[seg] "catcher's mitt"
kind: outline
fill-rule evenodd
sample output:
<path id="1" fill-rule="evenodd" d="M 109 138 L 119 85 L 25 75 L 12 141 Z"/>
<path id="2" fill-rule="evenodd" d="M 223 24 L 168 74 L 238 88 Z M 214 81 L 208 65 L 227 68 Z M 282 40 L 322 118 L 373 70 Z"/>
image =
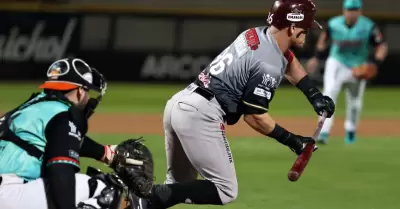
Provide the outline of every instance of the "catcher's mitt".
<path id="1" fill-rule="evenodd" d="M 152 187 L 154 178 L 153 171 L 153 160 L 152 155 L 150 151 L 142 142 L 141 138 L 137 139 L 129 139 L 121 143 L 116 147 L 115 154 L 115 158 L 110 166 L 133 192 L 140 197 L 147 197 L 151 192 Z"/>
<path id="2" fill-rule="evenodd" d="M 371 63 L 366 63 L 368 64 L 363 64 L 359 66 L 353 68 L 352 70 L 352 74 L 355 78 L 369 80 L 375 77 L 377 73 L 377 67 L 376 65 Z"/>

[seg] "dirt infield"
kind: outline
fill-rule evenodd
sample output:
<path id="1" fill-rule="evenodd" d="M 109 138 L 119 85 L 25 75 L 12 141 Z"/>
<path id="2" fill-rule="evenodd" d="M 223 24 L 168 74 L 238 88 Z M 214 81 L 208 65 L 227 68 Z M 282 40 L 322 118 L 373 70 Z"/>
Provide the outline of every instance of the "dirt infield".
<path id="1" fill-rule="evenodd" d="M 162 123 L 162 115 L 147 115 L 124 113 L 117 114 L 96 113 L 90 121 L 90 133 L 119 134 L 148 134 L 163 135 L 164 133 Z M 400 136 L 400 120 L 392 119 L 369 119 L 362 119 L 358 131 L 358 136 L 372 136 L 376 137 L 385 136 Z M 292 132 L 304 135 L 311 135 L 316 127 L 317 118 L 303 117 L 276 117 L 275 120 Z M 227 136 L 233 136 L 247 137 L 256 136 L 261 136 L 241 120 L 237 125 L 227 127 Z M 331 136 L 344 136 L 344 125 L 343 118 L 335 118 L 335 123 L 332 129 Z"/>

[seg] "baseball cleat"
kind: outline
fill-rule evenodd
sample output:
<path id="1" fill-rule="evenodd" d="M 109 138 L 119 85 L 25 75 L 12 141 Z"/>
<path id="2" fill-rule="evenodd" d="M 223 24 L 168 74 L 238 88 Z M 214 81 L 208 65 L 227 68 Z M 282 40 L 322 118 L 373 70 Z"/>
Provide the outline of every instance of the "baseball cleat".
<path id="1" fill-rule="evenodd" d="M 317 140 L 317 144 L 328 144 L 328 140 L 329 134 L 327 133 L 320 133 L 320 134 Z"/>
<path id="2" fill-rule="evenodd" d="M 354 131 L 347 131 L 346 134 L 345 139 L 345 143 L 347 144 L 351 144 L 355 143 L 356 140 L 355 133 Z"/>

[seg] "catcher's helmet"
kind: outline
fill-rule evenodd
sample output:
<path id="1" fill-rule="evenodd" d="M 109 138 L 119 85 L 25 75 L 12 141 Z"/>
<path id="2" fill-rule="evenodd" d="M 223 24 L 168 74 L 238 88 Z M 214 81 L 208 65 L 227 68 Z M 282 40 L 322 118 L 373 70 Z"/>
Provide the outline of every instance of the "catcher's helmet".
<path id="1" fill-rule="evenodd" d="M 92 90 L 100 94 L 95 98 L 90 98 L 87 103 L 84 110 L 84 115 L 88 118 L 93 114 L 95 109 L 102 98 L 105 94 L 107 87 L 107 83 L 103 75 L 98 71 L 94 68 L 90 67 L 86 62 L 81 59 L 77 58 L 65 58 L 56 61 L 50 65 L 47 71 L 47 81 L 38 87 L 40 88 L 52 91 L 68 91 L 73 90 L 78 88 L 82 88 L 88 91 Z"/>
<path id="2" fill-rule="evenodd" d="M 88 90 L 93 90 L 100 93 L 104 94 L 103 92 L 106 88 L 106 81 L 103 75 L 93 68 L 88 65 L 84 60 L 77 58 L 65 58 L 56 61 L 50 65 L 47 71 L 47 76 L 48 80 L 39 87 L 43 89 L 58 90 L 63 91 L 70 90 L 82 87 Z"/>
<path id="3" fill-rule="evenodd" d="M 307 30 L 314 27 L 322 29 L 321 25 L 315 21 L 316 7 L 314 3 L 310 0 L 276 0 L 273 5 L 269 13 L 267 21 L 269 25 L 271 25 L 279 29 L 282 29 L 286 27 L 293 26 L 301 28 Z"/>

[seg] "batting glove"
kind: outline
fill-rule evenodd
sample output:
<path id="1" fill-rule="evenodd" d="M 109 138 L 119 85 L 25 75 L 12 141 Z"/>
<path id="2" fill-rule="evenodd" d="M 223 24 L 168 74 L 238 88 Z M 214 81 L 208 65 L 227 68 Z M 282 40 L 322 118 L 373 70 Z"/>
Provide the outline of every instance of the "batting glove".
<path id="1" fill-rule="evenodd" d="M 315 111 L 318 115 L 322 116 L 323 112 L 327 112 L 327 118 L 331 118 L 335 111 L 335 104 L 331 98 L 327 96 L 324 96 L 321 94 L 317 95 L 316 94 L 315 98 L 310 99 L 311 104 L 312 104 Z"/>
<path id="2" fill-rule="evenodd" d="M 287 146 L 294 152 L 298 155 L 300 155 L 304 150 L 307 144 L 315 144 L 315 142 L 313 138 L 309 137 L 305 137 L 298 135 L 291 135 L 291 136 L 287 141 Z M 314 145 L 314 150 L 315 152 L 318 148 L 318 147 Z"/>

